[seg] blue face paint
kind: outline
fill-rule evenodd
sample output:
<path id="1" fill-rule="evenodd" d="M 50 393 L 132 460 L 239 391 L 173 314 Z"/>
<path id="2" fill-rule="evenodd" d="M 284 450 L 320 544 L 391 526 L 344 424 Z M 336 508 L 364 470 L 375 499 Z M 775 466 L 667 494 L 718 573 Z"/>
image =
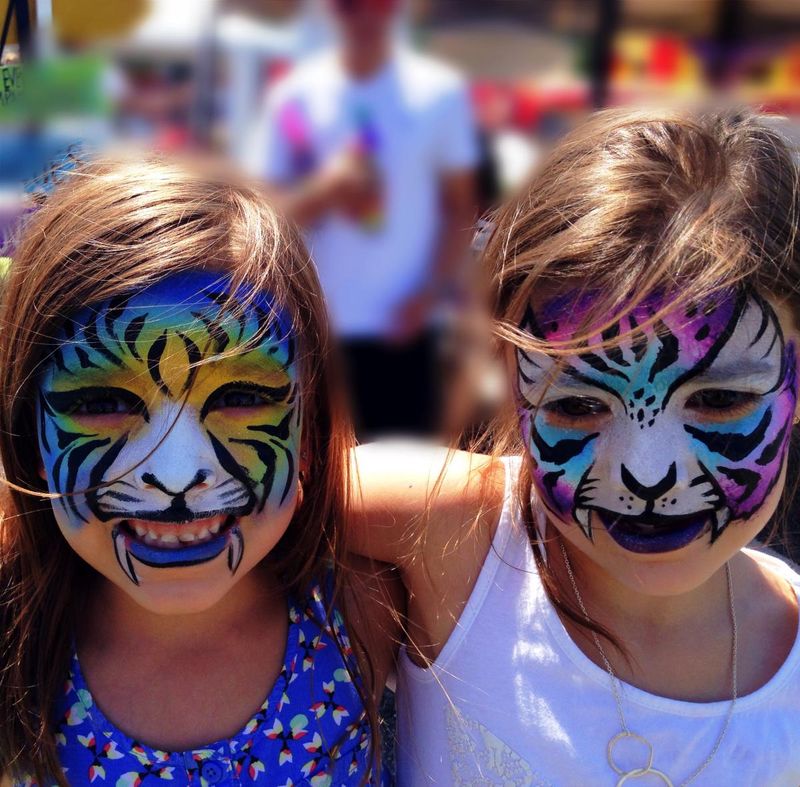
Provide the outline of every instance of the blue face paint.
<path id="1" fill-rule="evenodd" d="M 284 504 L 294 487 L 300 436 L 300 405 L 297 387 L 296 350 L 288 318 L 275 310 L 268 295 L 260 295 L 244 307 L 245 290 L 230 294 L 230 279 L 217 274 L 194 272 L 171 276 L 145 289 L 89 307 L 72 316 L 40 382 L 38 435 L 50 491 L 62 495 L 53 502 L 58 521 L 71 529 L 112 521 L 112 542 L 119 565 L 131 580 L 138 583 L 136 562 L 168 568 L 211 561 L 226 551 L 231 572 L 237 569 L 244 550 L 241 519 Z"/>
<path id="2" fill-rule="evenodd" d="M 785 343 L 777 317 L 767 301 L 743 294 L 690 308 L 684 312 L 670 311 L 655 325 L 646 325 L 662 304 L 656 299 L 646 302 L 588 341 L 585 351 L 564 358 L 562 368 L 548 354 L 517 351 L 522 431 L 536 466 L 534 483 L 545 501 L 559 517 L 573 519 L 590 539 L 594 526 L 602 526 L 618 544 L 633 552 L 665 552 L 682 548 L 707 532 L 712 543 L 732 520 L 747 519 L 760 508 L 781 475 L 797 398 L 794 346 Z M 528 312 L 522 328 L 546 342 L 566 341 L 576 334 L 587 305 L 559 298 Z"/>

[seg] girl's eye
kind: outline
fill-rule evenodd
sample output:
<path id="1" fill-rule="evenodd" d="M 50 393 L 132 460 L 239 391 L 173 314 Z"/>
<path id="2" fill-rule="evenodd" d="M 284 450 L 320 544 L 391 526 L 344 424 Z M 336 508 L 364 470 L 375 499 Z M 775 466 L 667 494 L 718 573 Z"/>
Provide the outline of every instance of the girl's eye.
<path id="1" fill-rule="evenodd" d="M 706 389 L 693 393 L 687 400 L 686 405 L 689 410 L 704 411 L 715 414 L 736 413 L 747 408 L 757 400 L 758 394 L 747 392 L 724 389 Z"/>
<path id="2" fill-rule="evenodd" d="M 202 416 L 209 412 L 218 411 L 226 409 L 249 409 L 272 405 L 282 401 L 283 389 L 276 389 L 254 385 L 241 387 L 231 386 L 226 386 L 211 395 L 203 409 Z"/>
<path id="3" fill-rule="evenodd" d="M 600 415 L 609 412 L 608 406 L 603 402 L 592 397 L 572 396 L 549 402 L 543 408 L 548 412 L 557 415 L 570 418 L 577 418 Z"/>
<path id="4" fill-rule="evenodd" d="M 202 420 L 208 413 L 223 410 L 245 410 L 287 404 L 291 398 L 292 384 L 274 387 L 245 382 L 234 382 L 225 384 L 212 393 L 206 401 L 201 410 L 200 416 Z"/>
<path id="5" fill-rule="evenodd" d="M 78 402 L 72 412 L 77 415 L 103 415 L 129 413 L 131 409 L 128 404 L 119 397 L 113 396 L 105 396 L 105 397 L 90 399 Z"/>
<path id="6" fill-rule="evenodd" d="M 139 397 L 131 392 L 121 388 L 99 387 L 88 387 L 71 391 L 57 392 L 46 392 L 44 396 L 49 406 L 56 412 L 63 415 L 81 417 L 92 417 L 122 415 L 140 415 L 148 419 L 147 408 Z"/>
<path id="7" fill-rule="evenodd" d="M 211 403 L 210 410 L 217 410 L 227 408 L 252 408 L 266 403 L 263 398 L 254 392 L 241 390 L 230 390 L 216 397 Z"/>

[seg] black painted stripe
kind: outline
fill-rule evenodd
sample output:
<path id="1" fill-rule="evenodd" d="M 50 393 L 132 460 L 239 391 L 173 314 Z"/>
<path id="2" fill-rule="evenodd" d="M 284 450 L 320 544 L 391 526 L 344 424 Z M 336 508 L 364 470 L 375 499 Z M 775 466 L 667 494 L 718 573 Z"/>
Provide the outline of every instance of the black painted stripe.
<path id="1" fill-rule="evenodd" d="M 185 393 L 192 385 L 196 376 L 198 367 L 197 364 L 202 360 L 202 353 L 194 341 L 183 333 L 178 331 L 178 336 L 183 340 L 189 361 L 189 367 L 186 381 L 181 389 L 181 393 Z"/>
<path id="2" fill-rule="evenodd" d="M 752 470 L 745 468 L 730 468 L 722 466 L 718 466 L 718 470 L 733 481 L 736 484 L 744 488 L 745 492 L 736 499 L 738 503 L 744 502 L 753 492 L 761 479 L 760 474 Z"/>
<path id="3" fill-rule="evenodd" d="M 149 315 L 146 313 L 131 320 L 124 332 L 124 339 L 129 350 L 135 359 L 141 361 L 142 359 L 137 350 L 136 344 L 145 323 Z"/>
<path id="4" fill-rule="evenodd" d="M 288 411 L 282 420 L 277 424 L 248 425 L 248 431 L 262 432 L 270 436 L 279 440 L 285 440 L 289 438 L 290 434 L 290 424 L 294 409 Z"/>
<path id="5" fill-rule="evenodd" d="M 648 381 L 652 384 L 659 373 L 666 370 L 679 360 L 679 343 L 677 338 L 667 327 L 663 322 L 659 321 L 655 325 L 656 331 L 656 335 L 659 341 L 659 347 L 656 358 L 649 372 Z"/>
<path id="6" fill-rule="evenodd" d="M 167 344 L 167 331 L 165 330 L 153 343 L 148 352 L 147 358 L 148 370 L 153 381 L 166 396 L 171 397 L 171 393 L 163 379 L 160 369 L 160 363 Z"/>
<path id="7" fill-rule="evenodd" d="M 265 472 L 261 479 L 262 491 L 257 510 L 262 511 L 274 483 L 275 473 L 277 460 L 277 456 L 271 445 L 264 441 L 243 439 L 239 438 L 230 438 L 229 442 L 248 446 L 254 450 L 259 460 L 265 467 Z"/>
<path id="8" fill-rule="evenodd" d="M 756 464 L 763 466 L 770 464 L 777 456 L 781 448 L 787 431 L 789 427 L 788 421 L 781 429 L 775 438 L 768 444 L 764 448 L 760 455 L 756 460 Z"/>
<path id="9" fill-rule="evenodd" d="M 564 464 L 580 454 L 588 444 L 598 437 L 600 433 L 594 433 L 579 439 L 566 439 L 560 440 L 553 445 L 548 444 L 537 430 L 536 426 L 532 422 L 531 431 L 531 436 L 540 458 L 542 462 L 559 465 Z"/>
<path id="10" fill-rule="evenodd" d="M 748 434 L 719 432 L 715 431 L 705 431 L 687 424 L 683 428 L 693 437 L 713 451 L 731 461 L 741 461 L 752 453 L 762 441 L 772 420 L 772 409 L 768 407 L 757 426 Z"/>
<path id="11" fill-rule="evenodd" d="M 223 328 L 219 321 L 215 319 L 211 319 L 201 312 L 192 311 L 192 316 L 201 321 L 204 325 L 211 339 L 214 343 L 216 347 L 215 352 L 220 353 L 224 352 L 230 342 L 230 338 L 227 332 Z"/>
<path id="12" fill-rule="evenodd" d="M 96 323 L 92 322 L 84 327 L 83 334 L 92 350 L 100 356 L 120 369 L 125 365 L 123 360 L 116 355 L 104 345 L 98 334 Z"/>
<path id="13" fill-rule="evenodd" d="M 66 491 L 69 495 L 68 499 L 68 504 L 73 513 L 85 522 L 89 521 L 79 512 L 76 501 L 75 486 L 78 472 L 83 464 L 93 452 L 107 445 L 111 442 L 110 438 L 87 441 L 71 450 L 66 460 L 67 468 L 67 476 L 65 484 Z"/>

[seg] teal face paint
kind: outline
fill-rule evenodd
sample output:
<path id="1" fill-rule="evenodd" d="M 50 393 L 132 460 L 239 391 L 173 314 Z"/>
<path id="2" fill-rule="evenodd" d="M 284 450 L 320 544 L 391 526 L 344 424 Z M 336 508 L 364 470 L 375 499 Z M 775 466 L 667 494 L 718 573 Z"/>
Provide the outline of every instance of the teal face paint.
<path id="1" fill-rule="evenodd" d="M 681 549 L 700 537 L 713 543 L 731 522 L 748 519 L 760 509 L 781 476 L 797 400 L 797 375 L 794 344 L 785 341 L 777 316 L 769 303 L 753 294 L 742 293 L 668 312 L 654 326 L 651 319 L 664 305 L 658 297 L 648 300 L 588 340 L 584 351 L 565 358 L 561 368 L 545 353 L 517 351 L 521 426 L 536 467 L 534 481 L 542 497 L 557 515 L 571 518 L 591 540 L 594 527 L 604 528 L 621 547 L 636 553 L 659 553 Z M 588 305 L 563 296 L 528 311 L 522 328 L 548 342 L 562 341 L 575 335 Z"/>
<path id="2" fill-rule="evenodd" d="M 282 507 L 296 483 L 301 414 L 297 387 L 296 346 L 286 316 L 276 311 L 267 295 L 259 296 L 245 308 L 238 307 L 246 292 L 229 292 L 229 279 L 210 273 L 195 272 L 171 276 L 147 289 L 85 308 L 68 320 L 52 359 L 40 379 L 38 437 L 50 491 L 62 495 L 53 502 L 57 519 L 68 528 L 81 528 L 99 522 L 113 522 L 112 543 L 118 562 L 131 581 L 138 584 L 137 562 L 156 567 L 192 566 L 225 554 L 231 573 L 237 570 L 244 550 L 241 518 Z"/>

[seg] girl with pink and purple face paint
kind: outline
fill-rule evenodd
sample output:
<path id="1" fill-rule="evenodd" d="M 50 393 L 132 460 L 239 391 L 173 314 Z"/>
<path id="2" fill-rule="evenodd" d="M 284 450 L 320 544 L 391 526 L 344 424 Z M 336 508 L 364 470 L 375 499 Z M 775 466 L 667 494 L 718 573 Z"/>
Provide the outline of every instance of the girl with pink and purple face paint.
<path id="1" fill-rule="evenodd" d="M 516 350 L 522 436 L 536 465 L 532 475 L 544 501 L 557 517 L 573 520 L 591 542 L 595 528 L 603 528 L 623 549 L 644 554 L 672 552 L 698 539 L 716 541 L 732 521 L 749 519 L 758 513 L 781 475 L 797 402 L 795 343 L 785 341 L 778 316 L 766 300 L 743 292 L 735 296 L 721 296 L 702 305 L 664 312 L 662 299 L 650 299 L 588 339 L 585 351 L 559 360 L 541 352 Z M 526 313 L 522 329 L 548 343 L 567 342 L 577 333 L 583 308 L 560 297 Z"/>
<path id="2" fill-rule="evenodd" d="M 398 666 L 399 784 L 718 785 L 789 787 L 800 783 L 800 574 L 752 542 L 764 530 L 781 523 L 796 488 L 792 429 L 798 418 L 797 353 L 800 342 L 800 252 L 795 223 L 800 210 L 797 165 L 777 130 L 749 113 L 616 112 L 600 113 L 558 145 L 526 190 L 500 209 L 484 258 L 490 273 L 496 325 L 508 372 L 509 406 L 489 432 L 493 456 L 368 446 L 357 450 L 364 498 L 356 530 L 363 552 L 400 565 L 408 596 L 409 637 Z"/>

